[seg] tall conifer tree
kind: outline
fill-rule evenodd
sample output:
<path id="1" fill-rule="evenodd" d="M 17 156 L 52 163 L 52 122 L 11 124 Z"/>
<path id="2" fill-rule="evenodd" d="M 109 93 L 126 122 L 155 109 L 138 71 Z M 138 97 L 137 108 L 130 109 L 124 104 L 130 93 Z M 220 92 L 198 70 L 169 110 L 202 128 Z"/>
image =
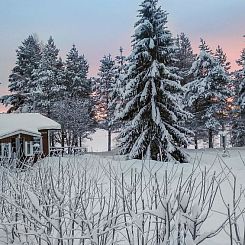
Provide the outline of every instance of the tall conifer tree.
<path id="1" fill-rule="evenodd" d="M 68 96 L 73 97 L 88 97 L 91 91 L 89 79 L 87 78 L 89 66 L 86 59 L 85 59 L 84 55 L 79 55 L 78 50 L 77 50 L 75 45 L 73 45 L 67 56 L 65 64 L 66 65 L 65 74 L 65 89 Z"/>
<path id="2" fill-rule="evenodd" d="M 114 112 L 114 108 L 112 105 L 113 88 L 115 87 L 115 76 L 114 65 L 115 63 L 110 54 L 109 56 L 104 56 L 102 60 L 100 61 L 101 63 L 99 70 L 99 74 L 98 72 L 99 77 L 96 81 L 96 105 L 98 116 L 98 120 L 100 123 L 100 125 L 108 131 L 108 151 L 111 151 L 111 144 L 112 122 L 112 115 Z"/>
<path id="3" fill-rule="evenodd" d="M 236 100 L 236 104 L 235 104 L 239 109 L 237 115 L 238 115 L 235 119 L 235 121 L 233 125 L 233 141 L 234 145 L 238 147 L 245 146 L 245 125 L 244 127 L 245 119 L 245 49 L 243 49 L 240 57 L 237 61 L 237 63 L 241 68 L 240 70 L 236 71 L 235 75 L 236 75 L 235 83 L 236 91 L 236 97 L 235 95 Z"/>
<path id="4" fill-rule="evenodd" d="M 219 44 L 217 48 L 216 48 L 214 56 L 216 60 L 224 70 L 224 71 L 226 75 L 229 79 L 229 84 L 226 84 L 226 88 L 229 92 L 228 95 L 230 98 L 227 97 L 226 99 L 220 102 L 220 107 L 222 107 L 222 112 L 218 114 L 219 118 L 222 128 L 223 133 L 222 140 L 223 147 L 225 150 L 226 146 L 226 137 L 225 135 L 226 125 L 231 123 L 232 114 L 234 114 L 232 108 L 234 104 L 234 87 L 233 85 L 234 81 L 232 78 L 230 71 L 231 67 L 231 63 L 227 60 L 227 56 L 225 52 L 223 50 Z"/>
<path id="5" fill-rule="evenodd" d="M 56 119 L 61 125 L 61 145 L 64 146 L 66 144 L 70 146 L 75 146 L 82 145 L 82 139 L 88 136 L 89 133 L 94 132 L 95 122 L 93 118 L 93 106 L 91 96 L 91 92 L 90 81 L 87 77 L 89 66 L 84 56 L 85 55 L 80 55 L 75 45 L 73 45 L 67 55 L 64 65 L 59 58 L 57 65 L 57 82 L 56 86 L 58 90 L 57 92 L 56 99 L 52 104 L 52 118 Z"/>
<path id="6" fill-rule="evenodd" d="M 184 85 L 188 83 L 191 79 L 189 72 L 195 59 L 195 56 L 192 48 L 191 43 L 188 37 L 183 33 L 181 33 L 181 34 L 177 36 L 176 43 L 176 45 L 177 47 L 175 56 L 176 60 L 175 66 L 178 68 L 178 73 L 182 78 L 181 84 Z"/>
<path id="7" fill-rule="evenodd" d="M 61 61 L 58 57 L 59 51 L 56 46 L 52 37 L 50 37 L 47 43 L 44 47 L 42 54 L 42 57 L 40 61 L 39 67 L 33 73 L 35 80 L 36 91 L 35 92 L 35 110 L 44 114 L 50 117 L 52 112 L 52 107 L 55 102 L 59 99 L 61 86 L 59 81 L 60 75 L 63 71 L 63 66 Z"/>
<path id="8" fill-rule="evenodd" d="M 189 105 L 193 110 L 195 116 L 196 128 L 195 126 L 196 134 L 202 129 L 208 129 L 209 147 L 213 149 L 213 136 L 214 132 L 221 129 L 223 121 L 222 115 L 226 109 L 227 105 L 227 99 L 232 96 L 232 95 L 229 89 L 230 80 L 224 68 L 218 59 L 215 59 L 211 50 L 203 39 L 201 39 L 200 49 L 200 53 L 193 64 L 190 72 L 193 76 L 194 80 L 187 85 L 188 90 L 187 95 Z"/>
<path id="9" fill-rule="evenodd" d="M 175 160 L 182 162 L 186 162 L 186 156 L 179 146 L 187 144 L 186 133 L 189 131 L 179 125 L 179 121 L 185 120 L 188 115 L 179 104 L 177 97 L 182 90 L 179 80 L 181 79 L 172 72 L 174 48 L 174 42 L 171 33 L 166 27 L 167 21 L 167 13 L 162 10 L 158 5 L 158 0 L 144 0 L 139 11 L 139 19 L 135 26 L 135 32 L 132 43 L 133 49 L 130 58 L 128 70 L 127 74 L 125 78 L 127 83 L 126 88 L 126 98 L 128 102 L 122 112 L 117 116 L 126 123 L 126 127 L 120 135 L 120 150 L 122 154 L 128 154 L 130 158 L 143 158 L 159 159 L 164 161 Z"/>
<path id="10" fill-rule="evenodd" d="M 237 72 L 239 79 L 240 83 L 239 88 L 239 104 L 243 112 L 242 113 L 245 119 L 245 49 L 243 49 L 241 53 L 241 57 L 240 58 L 237 62 L 237 64 L 242 68 Z"/>
<path id="11" fill-rule="evenodd" d="M 33 97 L 33 90 L 35 87 L 33 83 L 34 78 L 33 77 L 33 71 L 38 68 L 41 57 L 41 48 L 38 40 L 34 35 L 30 35 L 28 38 L 23 41 L 21 46 L 19 46 L 16 52 L 17 54 L 17 58 L 16 65 L 13 69 L 9 77 L 9 91 L 12 93 L 9 95 L 7 95 L 2 98 L 5 105 L 10 105 L 11 107 L 10 111 L 32 111 L 33 109 L 34 98 Z"/>
<path id="12" fill-rule="evenodd" d="M 115 80 L 113 84 L 112 83 L 111 101 L 109 106 L 112 111 L 112 122 L 113 130 L 117 130 L 121 127 L 121 123 L 120 122 L 116 120 L 115 113 L 113 112 L 119 112 L 125 104 L 126 102 L 124 97 L 125 89 L 125 82 L 124 78 L 126 73 L 127 65 L 126 57 L 123 54 L 123 49 L 124 48 L 120 47 L 120 55 L 116 56 L 113 71 L 114 69 L 114 78 Z"/>

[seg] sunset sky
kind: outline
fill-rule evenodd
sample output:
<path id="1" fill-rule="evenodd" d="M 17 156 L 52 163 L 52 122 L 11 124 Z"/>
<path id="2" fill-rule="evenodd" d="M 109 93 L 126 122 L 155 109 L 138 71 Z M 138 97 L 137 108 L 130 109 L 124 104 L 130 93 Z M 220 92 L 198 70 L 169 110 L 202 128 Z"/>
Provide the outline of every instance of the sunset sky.
<path id="1" fill-rule="evenodd" d="M 0 96 L 7 92 L 8 76 L 15 63 L 16 57 L 15 51 L 24 39 L 30 34 L 36 33 L 41 40 L 45 41 L 52 35 L 58 48 L 60 49 L 60 55 L 63 59 L 73 43 L 76 44 L 80 52 L 84 53 L 90 65 L 90 75 L 96 76 L 99 64 L 99 60 L 106 54 L 110 53 L 114 56 L 118 54 L 120 46 L 124 47 L 126 55 L 130 50 L 130 43 L 133 32 L 133 26 L 136 20 L 137 11 L 141 0 L 31 0 L 0 0 L 0 83 Z M 235 60 L 239 58 L 240 52 L 245 46 L 245 38 L 241 38 L 245 33 L 245 0 L 165 0 L 159 2 L 169 14 L 169 27 L 174 35 L 181 32 L 185 32 L 190 38 L 193 44 L 194 51 L 197 51 L 198 43 L 202 36 L 213 49 L 219 44 L 222 46 L 233 66 L 236 70 Z"/>

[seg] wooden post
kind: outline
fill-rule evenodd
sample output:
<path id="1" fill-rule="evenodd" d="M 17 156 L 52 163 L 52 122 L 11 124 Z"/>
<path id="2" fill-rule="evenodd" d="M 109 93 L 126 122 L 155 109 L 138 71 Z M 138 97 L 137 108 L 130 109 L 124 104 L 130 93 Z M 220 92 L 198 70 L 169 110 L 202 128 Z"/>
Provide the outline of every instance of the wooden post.
<path id="1" fill-rule="evenodd" d="M 225 127 L 223 123 L 222 125 L 222 144 L 224 152 L 225 154 L 226 150 L 226 142 Z"/>
<path id="2" fill-rule="evenodd" d="M 50 137 L 50 130 L 47 130 L 48 138 L 48 156 L 50 156 L 50 146 L 51 148 L 50 142 L 51 138 Z"/>
<path id="3" fill-rule="evenodd" d="M 20 137 L 20 133 L 16 139 L 16 156 L 19 160 L 21 156 L 21 150 Z"/>
<path id="4" fill-rule="evenodd" d="M 194 137 L 195 145 L 195 149 L 198 149 L 198 141 L 197 134 L 196 132 Z"/>
<path id="5" fill-rule="evenodd" d="M 61 132 L 61 140 L 62 154 L 62 158 L 64 154 L 65 137 L 64 128 L 62 125 Z"/>
<path id="6" fill-rule="evenodd" d="M 82 147 L 82 138 L 83 137 L 79 136 L 79 146 Z"/>
<path id="7" fill-rule="evenodd" d="M 111 151 L 111 129 L 109 126 L 108 131 L 108 151 Z"/>
<path id="8" fill-rule="evenodd" d="M 208 134 L 209 146 L 209 148 L 213 148 L 214 147 L 213 144 L 213 131 L 214 130 L 210 129 L 208 131 L 209 136 Z"/>

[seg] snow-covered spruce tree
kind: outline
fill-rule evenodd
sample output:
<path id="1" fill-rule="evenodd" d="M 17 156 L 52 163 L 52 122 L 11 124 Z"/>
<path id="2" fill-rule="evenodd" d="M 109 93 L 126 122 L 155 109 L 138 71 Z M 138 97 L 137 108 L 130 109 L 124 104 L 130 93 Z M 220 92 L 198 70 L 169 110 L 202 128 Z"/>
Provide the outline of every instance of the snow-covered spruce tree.
<path id="1" fill-rule="evenodd" d="M 208 130 L 209 148 L 213 148 L 213 136 L 214 132 L 220 130 L 224 121 L 224 117 L 226 113 L 227 107 L 227 99 L 233 95 L 229 89 L 230 81 L 229 77 L 226 72 L 219 60 L 214 58 L 211 51 L 202 38 L 201 40 L 200 49 L 200 53 L 193 64 L 190 72 L 193 76 L 194 80 L 187 85 L 187 91 L 186 95 L 188 102 L 189 107 L 191 108 L 193 113 L 196 117 L 194 119 L 196 126 L 194 127 L 197 135 L 199 130 L 205 128 Z M 197 145 L 197 137 L 195 140 Z"/>
<path id="2" fill-rule="evenodd" d="M 125 77 L 127 67 L 126 56 L 123 55 L 123 49 L 124 48 L 120 47 L 120 55 L 119 55 L 115 57 L 114 68 L 115 83 L 113 84 L 112 93 L 112 99 L 116 98 L 115 104 L 118 104 L 118 102 L 120 103 L 123 99 L 125 86 L 124 81 L 124 75 Z"/>
<path id="3" fill-rule="evenodd" d="M 227 56 L 225 52 L 223 50 L 219 44 L 218 47 L 216 49 L 214 56 L 219 62 L 226 72 L 229 73 L 229 72 L 231 68 L 231 63 L 227 60 Z"/>
<path id="4" fill-rule="evenodd" d="M 225 72 L 227 76 L 230 80 L 229 85 L 227 85 L 227 91 L 228 89 L 231 93 L 230 94 L 230 98 L 227 99 L 224 106 L 223 113 L 220 114 L 220 119 L 223 133 L 224 131 L 225 133 L 225 125 L 230 124 L 231 124 L 231 120 L 233 115 L 233 110 L 232 110 L 234 102 L 234 99 L 232 99 L 232 96 L 234 96 L 234 88 L 233 84 L 234 82 L 231 75 L 230 71 L 231 67 L 231 63 L 227 60 L 227 56 L 225 52 L 223 50 L 219 44 L 215 51 L 214 56 L 215 58 L 224 69 Z M 226 145 L 225 140 L 225 135 L 223 135 L 222 138 L 223 147 L 225 150 Z"/>
<path id="5" fill-rule="evenodd" d="M 238 75 L 240 78 L 239 94 L 239 98 L 238 102 L 241 108 L 242 113 L 242 118 L 244 118 L 245 120 L 245 49 L 243 49 L 242 53 L 241 51 L 241 56 L 239 60 L 237 62 L 240 67 L 241 65 L 241 69 L 238 71 Z"/>
<path id="6" fill-rule="evenodd" d="M 188 83 L 192 79 L 190 76 L 189 72 L 191 68 L 196 56 L 195 56 L 192 48 L 191 43 L 188 37 L 183 33 L 182 33 L 176 37 L 176 45 L 177 47 L 175 55 L 176 61 L 175 65 L 178 69 L 178 74 L 181 78 L 182 76 L 181 84 L 184 85 Z"/>
<path id="7" fill-rule="evenodd" d="M 115 81 L 114 64 L 114 62 L 110 55 L 106 56 L 105 55 L 101 61 L 100 60 L 101 64 L 99 70 L 98 76 L 99 76 L 97 80 L 96 81 L 96 111 L 98 122 L 100 123 L 101 127 L 106 129 L 108 132 L 108 151 L 111 151 L 111 134 L 112 130 L 111 126 L 112 118 L 112 114 L 114 113 L 112 103 L 112 93 Z"/>
<path id="8" fill-rule="evenodd" d="M 188 115 L 178 103 L 177 95 L 182 91 L 178 76 L 172 73 L 172 69 L 174 49 L 174 42 L 171 33 L 166 27 L 167 21 L 167 13 L 162 10 L 158 5 L 158 0 L 144 0 L 139 11 L 139 19 L 135 26 L 135 32 L 132 44 L 133 48 L 130 58 L 128 71 L 125 78 L 127 82 L 126 91 L 126 98 L 128 102 L 122 112 L 117 117 L 126 123 L 126 127 L 121 133 L 119 137 L 121 154 L 128 154 L 129 158 L 140 159 L 144 158 L 157 159 L 164 161 L 170 161 L 175 160 L 181 162 L 187 161 L 185 153 L 179 148 L 187 143 L 186 135 L 189 131 L 179 125 L 179 121 L 187 119 Z"/>
<path id="9" fill-rule="evenodd" d="M 74 44 L 67 55 L 67 56 L 65 64 L 66 68 L 65 69 L 65 91 L 68 97 L 88 97 L 91 92 L 91 88 L 89 79 L 87 78 L 89 66 L 86 59 L 85 59 L 84 55 L 79 55 L 78 51 L 75 46 Z"/>
<path id="10" fill-rule="evenodd" d="M 181 33 L 181 34 L 177 36 L 175 43 L 176 47 L 175 56 L 174 54 L 175 61 L 174 65 L 177 69 L 177 73 L 182 79 L 180 84 L 185 85 L 192 80 L 193 80 L 193 77 L 189 73 L 196 56 L 197 55 L 194 55 L 190 40 L 189 39 L 184 33 Z M 183 121 L 183 125 L 184 125 L 189 128 L 192 128 L 193 121 L 191 119 L 188 121 Z M 182 103 L 186 106 L 185 95 L 184 97 L 182 93 L 179 99 L 180 99 L 180 103 Z M 187 145 L 184 146 L 187 147 Z"/>
<path id="11" fill-rule="evenodd" d="M 35 80 L 34 83 L 36 88 L 35 93 L 35 110 L 44 114 L 51 118 L 51 113 L 52 107 L 57 100 L 61 97 L 61 81 L 58 81 L 61 79 L 63 71 L 63 66 L 62 61 L 58 58 L 59 50 L 55 47 L 54 41 L 52 37 L 50 37 L 42 52 L 42 57 L 40 61 L 39 67 L 33 72 L 33 76 Z"/>
<path id="12" fill-rule="evenodd" d="M 30 35 L 28 38 L 23 41 L 21 46 L 19 46 L 16 52 L 17 54 L 17 58 L 16 65 L 13 69 L 9 77 L 9 90 L 11 94 L 2 97 L 3 102 L 6 106 L 9 105 L 11 106 L 10 111 L 32 111 L 33 107 L 34 100 L 33 95 L 33 70 L 38 68 L 41 57 L 41 49 L 40 44 L 38 40 L 34 35 Z"/>
<path id="13" fill-rule="evenodd" d="M 123 96 L 124 92 L 120 90 L 123 90 L 125 88 L 124 79 L 124 75 L 126 74 L 127 64 L 127 59 L 123 52 L 124 51 L 122 47 L 121 46 L 119 50 L 121 54 L 115 57 L 115 61 L 114 68 L 115 78 L 117 81 L 118 92 L 119 96 Z"/>
<path id="14" fill-rule="evenodd" d="M 123 49 L 124 48 L 120 47 L 120 55 L 116 56 L 113 70 L 114 69 L 113 74 L 114 72 L 114 83 L 112 84 L 111 99 L 109 106 L 110 110 L 113 112 L 117 111 L 118 112 L 123 106 L 126 103 L 124 98 L 125 90 L 125 79 L 124 79 L 126 72 L 127 67 L 127 63 L 126 56 L 123 55 Z M 121 127 L 121 122 L 116 120 L 115 113 L 111 113 L 111 121 L 113 130 L 119 130 Z"/>
<path id="15" fill-rule="evenodd" d="M 189 110 L 194 116 L 194 120 L 188 121 L 188 127 L 192 128 L 195 134 L 194 139 L 195 145 L 195 149 L 198 149 L 198 139 L 201 137 L 206 137 L 205 132 L 206 128 L 203 119 L 205 112 L 205 108 L 207 107 L 206 98 L 200 98 L 195 93 L 194 89 L 198 90 L 199 83 L 195 81 L 198 79 L 198 81 L 204 79 L 213 65 L 214 61 L 211 57 L 213 52 L 202 38 L 199 46 L 200 52 L 199 57 L 198 55 L 192 65 L 192 67 L 189 73 L 193 78 L 193 81 L 186 85 L 186 92 L 184 101 L 187 106 Z M 196 85 L 196 87 L 193 86 Z"/>
<path id="16" fill-rule="evenodd" d="M 65 143 L 69 146 L 77 146 L 80 141 L 80 147 L 82 142 L 82 138 L 87 137 L 88 132 L 93 132 L 94 128 L 95 122 L 93 118 L 93 108 L 91 96 L 91 81 L 87 78 L 88 70 L 89 66 L 84 56 L 79 54 L 74 44 L 67 56 L 65 64 L 65 69 L 62 76 L 60 89 L 62 95 L 58 101 L 56 101 L 52 111 L 55 119 L 60 123 L 62 127 L 61 134 L 61 144 L 63 147 Z M 65 112 L 65 108 L 70 111 Z"/>
<path id="17" fill-rule="evenodd" d="M 241 68 L 241 69 L 235 72 L 235 81 L 236 93 L 237 91 L 235 98 L 235 108 L 239 108 L 238 111 L 238 118 L 235 118 L 235 123 L 234 121 L 232 130 L 233 134 L 232 140 L 235 146 L 239 147 L 244 146 L 245 146 L 245 128 L 244 124 L 245 120 L 245 49 L 243 49 L 240 57 L 237 61 L 237 63 Z"/>

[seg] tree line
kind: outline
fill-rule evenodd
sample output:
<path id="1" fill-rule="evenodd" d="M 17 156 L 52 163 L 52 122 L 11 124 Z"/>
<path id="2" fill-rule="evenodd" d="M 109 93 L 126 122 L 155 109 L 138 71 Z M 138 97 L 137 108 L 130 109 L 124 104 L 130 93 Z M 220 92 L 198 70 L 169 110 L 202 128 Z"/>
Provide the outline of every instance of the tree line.
<path id="1" fill-rule="evenodd" d="M 111 150 L 111 134 L 114 130 L 119 131 L 119 147 L 121 154 L 126 154 L 131 158 L 148 158 L 166 161 L 175 160 L 182 162 L 186 161 L 186 156 L 182 148 L 187 146 L 190 142 L 190 136 L 194 138 L 195 148 L 198 148 L 198 140 L 207 137 L 210 149 L 214 147 L 213 136 L 222 130 L 224 136 L 228 128 L 232 133 L 232 145 L 237 146 L 245 146 L 245 130 L 244 126 L 245 112 L 245 47 L 242 51 L 237 63 L 241 69 L 232 72 L 230 63 L 223 49 L 219 45 L 213 52 L 203 38 L 201 39 L 198 54 L 194 53 L 188 36 L 182 33 L 175 38 L 167 26 L 168 20 L 168 13 L 162 9 L 157 0 L 144 0 L 140 7 L 133 37 L 131 54 L 125 58 L 122 47 L 118 56 L 114 58 L 110 55 L 106 55 L 101 59 L 98 77 L 88 77 L 89 65 L 84 55 L 80 54 L 74 44 L 64 60 L 59 57 L 59 51 L 51 36 L 45 45 L 33 35 L 24 40 L 16 51 L 17 57 L 16 64 L 9 77 L 9 90 L 12 94 L 1 97 L 2 103 L 11 107 L 8 112 L 39 112 L 60 122 L 62 126 L 62 133 L 59 140 L 63 145 L 78 145 L 86 137 L 98 127 L 108 130 L 108 150 Z"/>

